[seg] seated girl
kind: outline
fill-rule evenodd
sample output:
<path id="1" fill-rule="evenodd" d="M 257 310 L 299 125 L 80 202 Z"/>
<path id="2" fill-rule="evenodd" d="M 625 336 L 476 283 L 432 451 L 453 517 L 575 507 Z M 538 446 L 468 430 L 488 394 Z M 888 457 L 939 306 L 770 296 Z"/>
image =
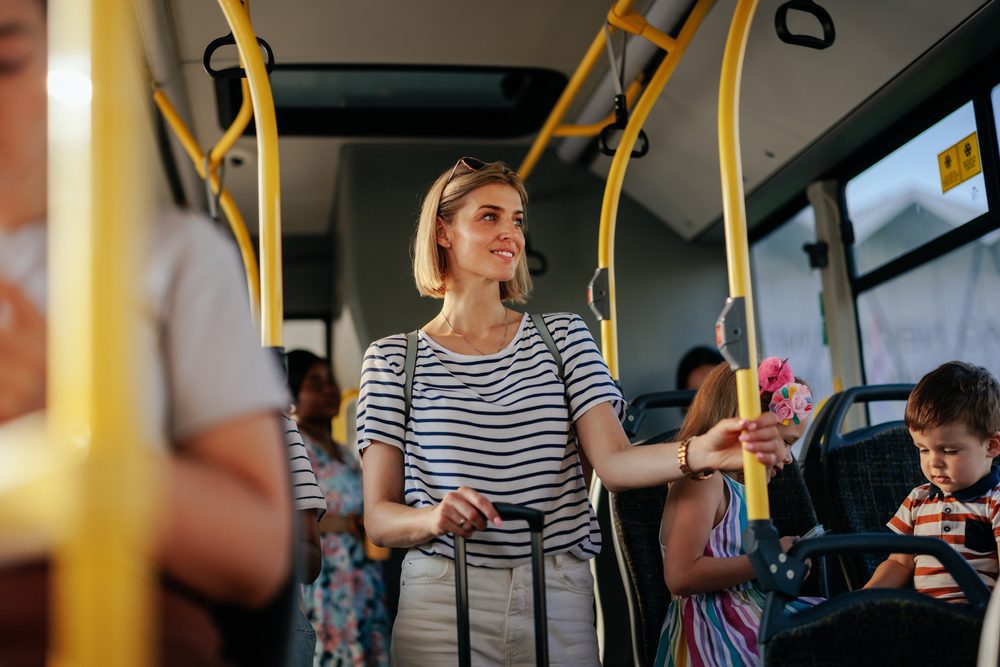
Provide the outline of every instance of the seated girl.
<path id="1" fill-rule="evenodd" d="M 746 492 L 741 473 L 719 473 L 704 478 L 694 475 L 671 484 L 662 519 L 660 533 L 665 581 L 673 596 L 663 627 L 655 664 L 672 666 L 732 664 L 751 665 L 759 663 L 756 639 L 766 594 L 758 587 L 749 557 L 743 554 L 742 542 L 747 523 Z M 791 460 L 791 446 L 804 434 L 813 399 L 808 388 L 794 377 L 787 361 L 772 357 L 763 361 L 759 367 L 761 410 L 770 410 L 780 421 L 779 432 L 786 444 L 785 457 L 767 469 L 769 480 Z M 723 363 L 712 370 L 696 395 L 677 438 L 683 442 L 706 431 L 715 421 L 738 414 L 735 372 Z M 786 552 L 799 537 L 783 536 L 780 543 Z M 799 598 L 793 605 L 809 606 L 819 602 L 819 598 Z"/>

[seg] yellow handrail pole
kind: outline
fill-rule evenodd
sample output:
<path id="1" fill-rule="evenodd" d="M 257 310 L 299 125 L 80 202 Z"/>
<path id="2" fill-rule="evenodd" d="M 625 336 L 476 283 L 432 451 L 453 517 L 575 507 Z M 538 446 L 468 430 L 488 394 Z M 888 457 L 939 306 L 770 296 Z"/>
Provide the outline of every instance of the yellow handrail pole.
<path id="1" fill-rule="evenodd" d="M 627 166 L 640 130 L 694 35 L 713 4 L 715 0 L 699 0 L 685 22 L 672 49 L 660 64 L 640 98 L 622 135 L 608 174 L 601 213 L 598 253 L 598 268 L 608 270 L 609 319 L 601 320 L 602 352 L 614 380 L 619 380 L 615 281 L 613 261 L 614 255 L 614 240 L 619 200 Z"/>
<path id="2" fill-rule="evenodd" d="M 742 297 L 745 301 L 745 332 L 749 355 L 749 368 L 736 370 L 736 375 L 740 416 L 745 419 L 753 419 L 760 415 L 755 325 L 739 135 L 739 105 L 740 83 L 746 44 L 758 0 L 739 0 L 732 21 L 725 48 L 719 92 L 718 131 L 729 286 L 730 296 L 734 298 Z M 769 519 L 769 510 L 765 467 L 745 451 L 743 456 L 749 520 Z"/>
<path id="3" fill-rule="evenodd" d="M 150 450 L 138 425 L 143 423 L 145 406 L 136 377 L 144 361 L 138 349 L 138 310 L 143 222 L 151 217 L 142 204 L 149 202 L 143 166 L 150 163 L 148 156 L 136 155 L 146 129 L 132 7 L 129 0 L 54 0 L 49 7 L 49 80 L 50 200 L 48 225 L 50 286 L 48 345 L 49 380 L 48 415 L 51 435 L 68 459 L 81 462 L 65 480 L 76 497 L 54 554 L 54 640 L 52 665 L 129 667 L 150 664 L 150 570 L 144 557 L 153 508 L 159 495 Z"/>
<path id="4" fill-rule="evenodd" d="M 597 34 L 560 96 L 524 159 L 517 170 L 522 181 L 526 181 L 533 171 L 557 128 L 592 70 L 596 62 L 601 56 L 605 43 L 605 32 L 603 27 Z"/>
<path id="5" fill-rule="evenodd" d="M 613 112 L 604 118 L 594 123 L 586 124 L 572 124 L 558 125 L 552 133 L 552 137 L 590 137 L 597 136 L 605 126 L 615 121 L 615 116 Z M 643 81 L 642 72 L 630 84 L 625 92 L 627 106 L 631 108 L 642 89 Z"/>
<path id="6" fill-rule="evenodd" d="M 212 171 L 210 177 L 211 188 L 219 197 L 219 203 L 239 248 L 246 276 L 250 304 L 255 319 L 259 317 L 260 299 L 260 284 L 257 260 L 252 241 L 243 218 L 228 189 L 224 188 L 220 191 L 218 176 Z M 168 125 L 172 130 L 191 160 L 196 171 L 202 179 L 206 178 L 204 154 L 191 133 L 169 100 L 161 90 L 154 88 L 153 99 Z M 244 97 L 244 106 L 249 105 L 249 94 Z"/>
<path id="7" fill-rule="evenodd" d="M 283 297 L 282 288 L 280 193 L 278 140 L 276 118 L 271 88 L 263 59 L 247 15 L 238 0 L 218 0 L 235 38 L 245 69 L 253 104 L 258 146 L 258 176 L 260 225 L 259 230 L 261 281 L 261 310 L 262 344 L 266 347 L 283 347 Z"/>
<path id="8" fill-rule="evenodd" d="M 236 140 L 241 136 L 253 117 L 253 109 L 249 86 L 247 79 L 241 79 L 242 101 L 237 114 L 230 126 L 209 153 L 209 171 L 214 172 L 227 152 L 231 149 Z"/>

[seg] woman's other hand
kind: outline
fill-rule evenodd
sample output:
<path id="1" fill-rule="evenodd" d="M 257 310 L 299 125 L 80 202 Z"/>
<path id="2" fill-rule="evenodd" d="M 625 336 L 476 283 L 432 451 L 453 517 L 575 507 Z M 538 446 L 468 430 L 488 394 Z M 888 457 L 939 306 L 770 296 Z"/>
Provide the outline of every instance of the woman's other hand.
<path id="1" fill-rule="evenodd" d="M 19 417 L 44 407 L 46 391 L 46 325 L 44 317 L 16 285 L 0 281 L 0 423 Z"/>
<path id="2" fill-rule="evenodd" d="M 434 507 L 430 515 L 431 531 L 436 537 L 450 533 L 468 538 L 477 530 L 485 530 L 488 524 L 499 526 L 503 523 L 492 503 L 481 494 L 465 486 L 446 494 L 439 505 Z"/>
<path id="3" fill-rule="evenodd" d="M 768 412 L 761 415 L 754 420 L 745 420 L 738 418 L 725 419 L 719 422 L 704 435 L 696 437 L 689 446 L 688 461 L 694 471 L 711 470 L 738 470 L 743 468 L 742 449 L 754 454 L 757 460 L 766 466 L 772 466 L 784 455 L 786 446 L 777 429 L 777 420 L 774 415 Z"/>

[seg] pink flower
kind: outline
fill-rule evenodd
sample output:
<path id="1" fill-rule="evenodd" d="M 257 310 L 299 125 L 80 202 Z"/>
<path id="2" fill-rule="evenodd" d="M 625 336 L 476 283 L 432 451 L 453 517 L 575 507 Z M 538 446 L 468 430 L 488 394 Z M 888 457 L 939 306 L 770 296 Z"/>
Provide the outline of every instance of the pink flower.
<path id="1" fill-rule="evenodd" d="M 796 415 L 792 407 L 792 403 L 790 399 L 781 398 L 780 400 L 776 401 L 772 400 L 769 406 L 769 410 L 777 417 L 780 422 L 787 423 Z M 780 396 L 780 394 L 775 394 L 776 398 Z"/>
<path id="2" fill-rule="evenodd" d="M 776 357 L 768 357 L 759 364 L 758 371 L 758 381 L 761 394 L 777 392 L 783 386 L 794 383 L 794 375 L 787 360 Z"/>
<path id="3" fill-rule="evenodd" d="M 812 409 L 812 397 L 804 387 L 797 391 L 790 400 L 792 409 L 794 413 L 799 419 L 804 421 Z"/>

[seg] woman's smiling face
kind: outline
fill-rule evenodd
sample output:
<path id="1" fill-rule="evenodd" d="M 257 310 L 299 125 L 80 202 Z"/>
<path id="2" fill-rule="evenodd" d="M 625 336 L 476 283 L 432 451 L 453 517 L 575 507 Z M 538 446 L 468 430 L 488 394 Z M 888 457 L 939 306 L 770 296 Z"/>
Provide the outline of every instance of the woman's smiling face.
<path id="1" fill-rule="evenodd" d="M 46 77 L 47 67 L 45 14 L 40 0 L 0 0 L 0 229 L 12 227 L 44 216 L 46 205 Z"/>
<path id="2" fill-rule="evenodd" d="M 449 279 L 462 279 L 466 277 L 477 277 L 496 282 L 509 281 L 514 277 L 518 262 L 523 261 L 524 243 L 524 208 L 519 194 L 515 188 L 501 183 L 489 183 L 470 192 L 450 222 L 438 221 L 438 242 L 447 254 Z"/>

